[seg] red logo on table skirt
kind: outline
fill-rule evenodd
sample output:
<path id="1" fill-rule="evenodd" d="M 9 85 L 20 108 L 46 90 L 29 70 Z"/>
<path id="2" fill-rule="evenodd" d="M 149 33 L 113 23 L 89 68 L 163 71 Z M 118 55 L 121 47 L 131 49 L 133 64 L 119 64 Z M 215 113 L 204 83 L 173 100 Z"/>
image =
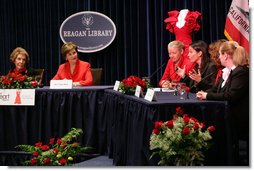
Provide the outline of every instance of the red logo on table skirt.
<path id="1" fill-rule="evenodd" d="M 17 90 L 16 93 L 15 104 L 21 104 L 21 100 L 20 93 L 21 95 L 21 90 Z"/>

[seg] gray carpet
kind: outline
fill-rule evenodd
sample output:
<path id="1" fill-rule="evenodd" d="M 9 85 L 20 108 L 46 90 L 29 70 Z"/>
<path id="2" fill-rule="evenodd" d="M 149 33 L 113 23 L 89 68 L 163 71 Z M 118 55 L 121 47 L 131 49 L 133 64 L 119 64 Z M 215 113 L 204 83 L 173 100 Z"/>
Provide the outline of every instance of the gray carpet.
<path id="1" fill-rule="evenodd" d="M 107 166 L 111 167 L 109 166 L 114 166 L 113 164 L 113 160 L 108 158 L 108 156 L 100 156 L 93 158 L 82 162 L 80 163 L 75 164 L 72 166 L 85 167 L 90 166 L 94 167 Z"/>

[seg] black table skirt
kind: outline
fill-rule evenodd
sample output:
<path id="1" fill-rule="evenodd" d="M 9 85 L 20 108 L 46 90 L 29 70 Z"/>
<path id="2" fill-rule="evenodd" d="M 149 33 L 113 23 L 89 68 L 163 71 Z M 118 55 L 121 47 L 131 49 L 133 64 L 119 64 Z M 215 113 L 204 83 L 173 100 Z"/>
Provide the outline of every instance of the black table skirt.
<path id="1" fill-rule="evenodd" d="M 98 133 L 101 128 L 100 123 L 101 119 L 99 113 L 100 106 L 102 105 L 104 89 L 111 88 L 113 86 L 92 86 L 90 87 L 69 89 L 63 90 L 58 90 L 50 89 L 47 87 L 40 89 L 36 89 L 35 96 L 35 106 L 0 106 L 0 150 L 17 150 L 14 146 L 21 144 L 33 144 L 39 141 L 46 143 L 49 143 L 49 138 L 56 137 L 62 137 L 73 127 L 83 129 L 84 133 L 79 140 L 83 146 L 90 146 L 94 148 L 95 152 L 105 153 L 100 150 L 100 144 L 105 142 L 98 142 Z"/>
<path id="2" fill-rule="evenodd" d="M 214 166 L 221 165 L 234 165 L 232 150 L 232 127 L 230 126 L 227 101 L 197 101 L 192 93 L 189 100 L 181 100 L 169 93 L 156 93 L 157 97 L 157 101 L 150 102 L 141 98 L 125 95 L 112 90 L 112 86 L 90 86 L 92 87 L 78 88 L 67 90 L 53 90 L 46 87 L 42 89 L 36 89 L 36 99 L 35 106 L 0 106 L 0 151 L 16 151 L 15 146 L 21 144 L 33 144 L 39 141 L 47 143 L 51 137 L 61 137 L 67 133 L 72 127 L 83 129 L 84 133 L 78 141 L 84 146 L 94 147 L 94 153 L 107 154 L 113 159 L 115 165 L 139 166 L 156 165 L 157 163 L 156 159 L 149 160 L 150 155 L 149 144 L 149 139 L 156 120 L 165 121 L 172 118 L 172 114 L 175 114 L 175 108 L 179 106 L 183 107 L 185 112 L 204 122 L 206 126 L 214 125 L 216 130 L 213 136 L 213 146 L 206 153 L 206 158 L 205 165 L 210 165 Z"/>
<path id="3" fill-rule="evenodd" d="M 154 126 L 154 122 L 159 120 L 164 121 L 171 119 L 173 114 L 175 114 L 175 108 L 181 106 L 185 112 L 205 123 L 206 126 L 214 125 L 217 129 L 213 135 L 213 145 L 206 153 L 206 158 L 205 165 L 210 165 L 214 166 L 223 165 L 233 165 L 232 153 L 231 134 L 229 126 L 227 108 L 227 102 L 223 101 L 222 102 L 210 101 L 199 101 L 195 99 L 194 94 L 190 94 L 190 99 L 186 100 L 182 100 L 168 93 L 157 93 L 157 97 L 159 100 L 155 102 L 150 102 L 143 99 L 132 96 L 124 95 L 118 92 L 111 90 L 105 90 L 104 99 L 104 111 L 107 115 L 108 128 L 107 133 L 107 139 L 109 154 L 113 159 L 115 165 L 141 166 L 148 165 L 156 165 L 157 161 L 153 160 L 149 160 L 151 153 L 149 150 L 149 139 Z"/>

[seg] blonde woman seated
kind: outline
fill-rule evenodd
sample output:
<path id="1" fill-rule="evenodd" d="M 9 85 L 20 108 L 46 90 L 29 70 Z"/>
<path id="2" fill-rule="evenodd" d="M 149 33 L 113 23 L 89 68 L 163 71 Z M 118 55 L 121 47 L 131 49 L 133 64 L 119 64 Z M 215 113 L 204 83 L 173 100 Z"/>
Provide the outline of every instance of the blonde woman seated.
<path id="1" fill-rule="evenodd" d="M 185 48 L 184 44 L 180 41 L 175 40 L 175 41 L 170 42 L 168 45 L 168 55 L 169 57 L 167 65 L 163 75 L 159 83 L 159 86 L 163 88 L 172 88 L 172 86 L 174 83 L 175 82 L 179 82 L 181 78 L 177 73 L 177 70 L 180 68 L 185 68 L 185 72 L 187 73 L 194 68 L 194 63 L 190 62 L 189 59 L 183 56 L 184 54 Z"/>
<path id="2" fill-rule="evenodd" d="M 91 73 L 90 64 L 87 62 L 86 62 L 79 60 L 78 55 L 77 46 L 72 42 L 68 42 L 64 44 L 63 45 L 61 49 L 61 53 L 63 57 L 66 61 L 65 63 L 60 65 L 56 74 L 53 78 L 52 80 L 62 80 L 66 79 L 74 81 L 73 82 L 73 86 L 89 86 L 93 84 L 92 74 Z"/>

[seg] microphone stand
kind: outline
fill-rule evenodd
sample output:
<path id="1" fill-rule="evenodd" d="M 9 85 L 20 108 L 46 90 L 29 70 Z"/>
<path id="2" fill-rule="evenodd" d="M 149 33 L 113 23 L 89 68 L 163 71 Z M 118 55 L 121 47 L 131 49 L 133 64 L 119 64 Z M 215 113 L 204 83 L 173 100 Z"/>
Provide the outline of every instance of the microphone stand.
<path id="1" fill-rule="evenodd" d="M 162 69 L 162 68 L 166 63 L 165 61 L 161 66 L 154 71 L 148 78 L 151 79 L 158 71 Z"/>
<path id="2" fill-rule="evenodd" d="M 151 79 L 158 71 L 162 69 L 162 68 L 166 63 L 165 61 L 161 66 L 154 71 L 151 75 L 147 77 L 143 77 L 143 79 L 151 84 Z"/>

